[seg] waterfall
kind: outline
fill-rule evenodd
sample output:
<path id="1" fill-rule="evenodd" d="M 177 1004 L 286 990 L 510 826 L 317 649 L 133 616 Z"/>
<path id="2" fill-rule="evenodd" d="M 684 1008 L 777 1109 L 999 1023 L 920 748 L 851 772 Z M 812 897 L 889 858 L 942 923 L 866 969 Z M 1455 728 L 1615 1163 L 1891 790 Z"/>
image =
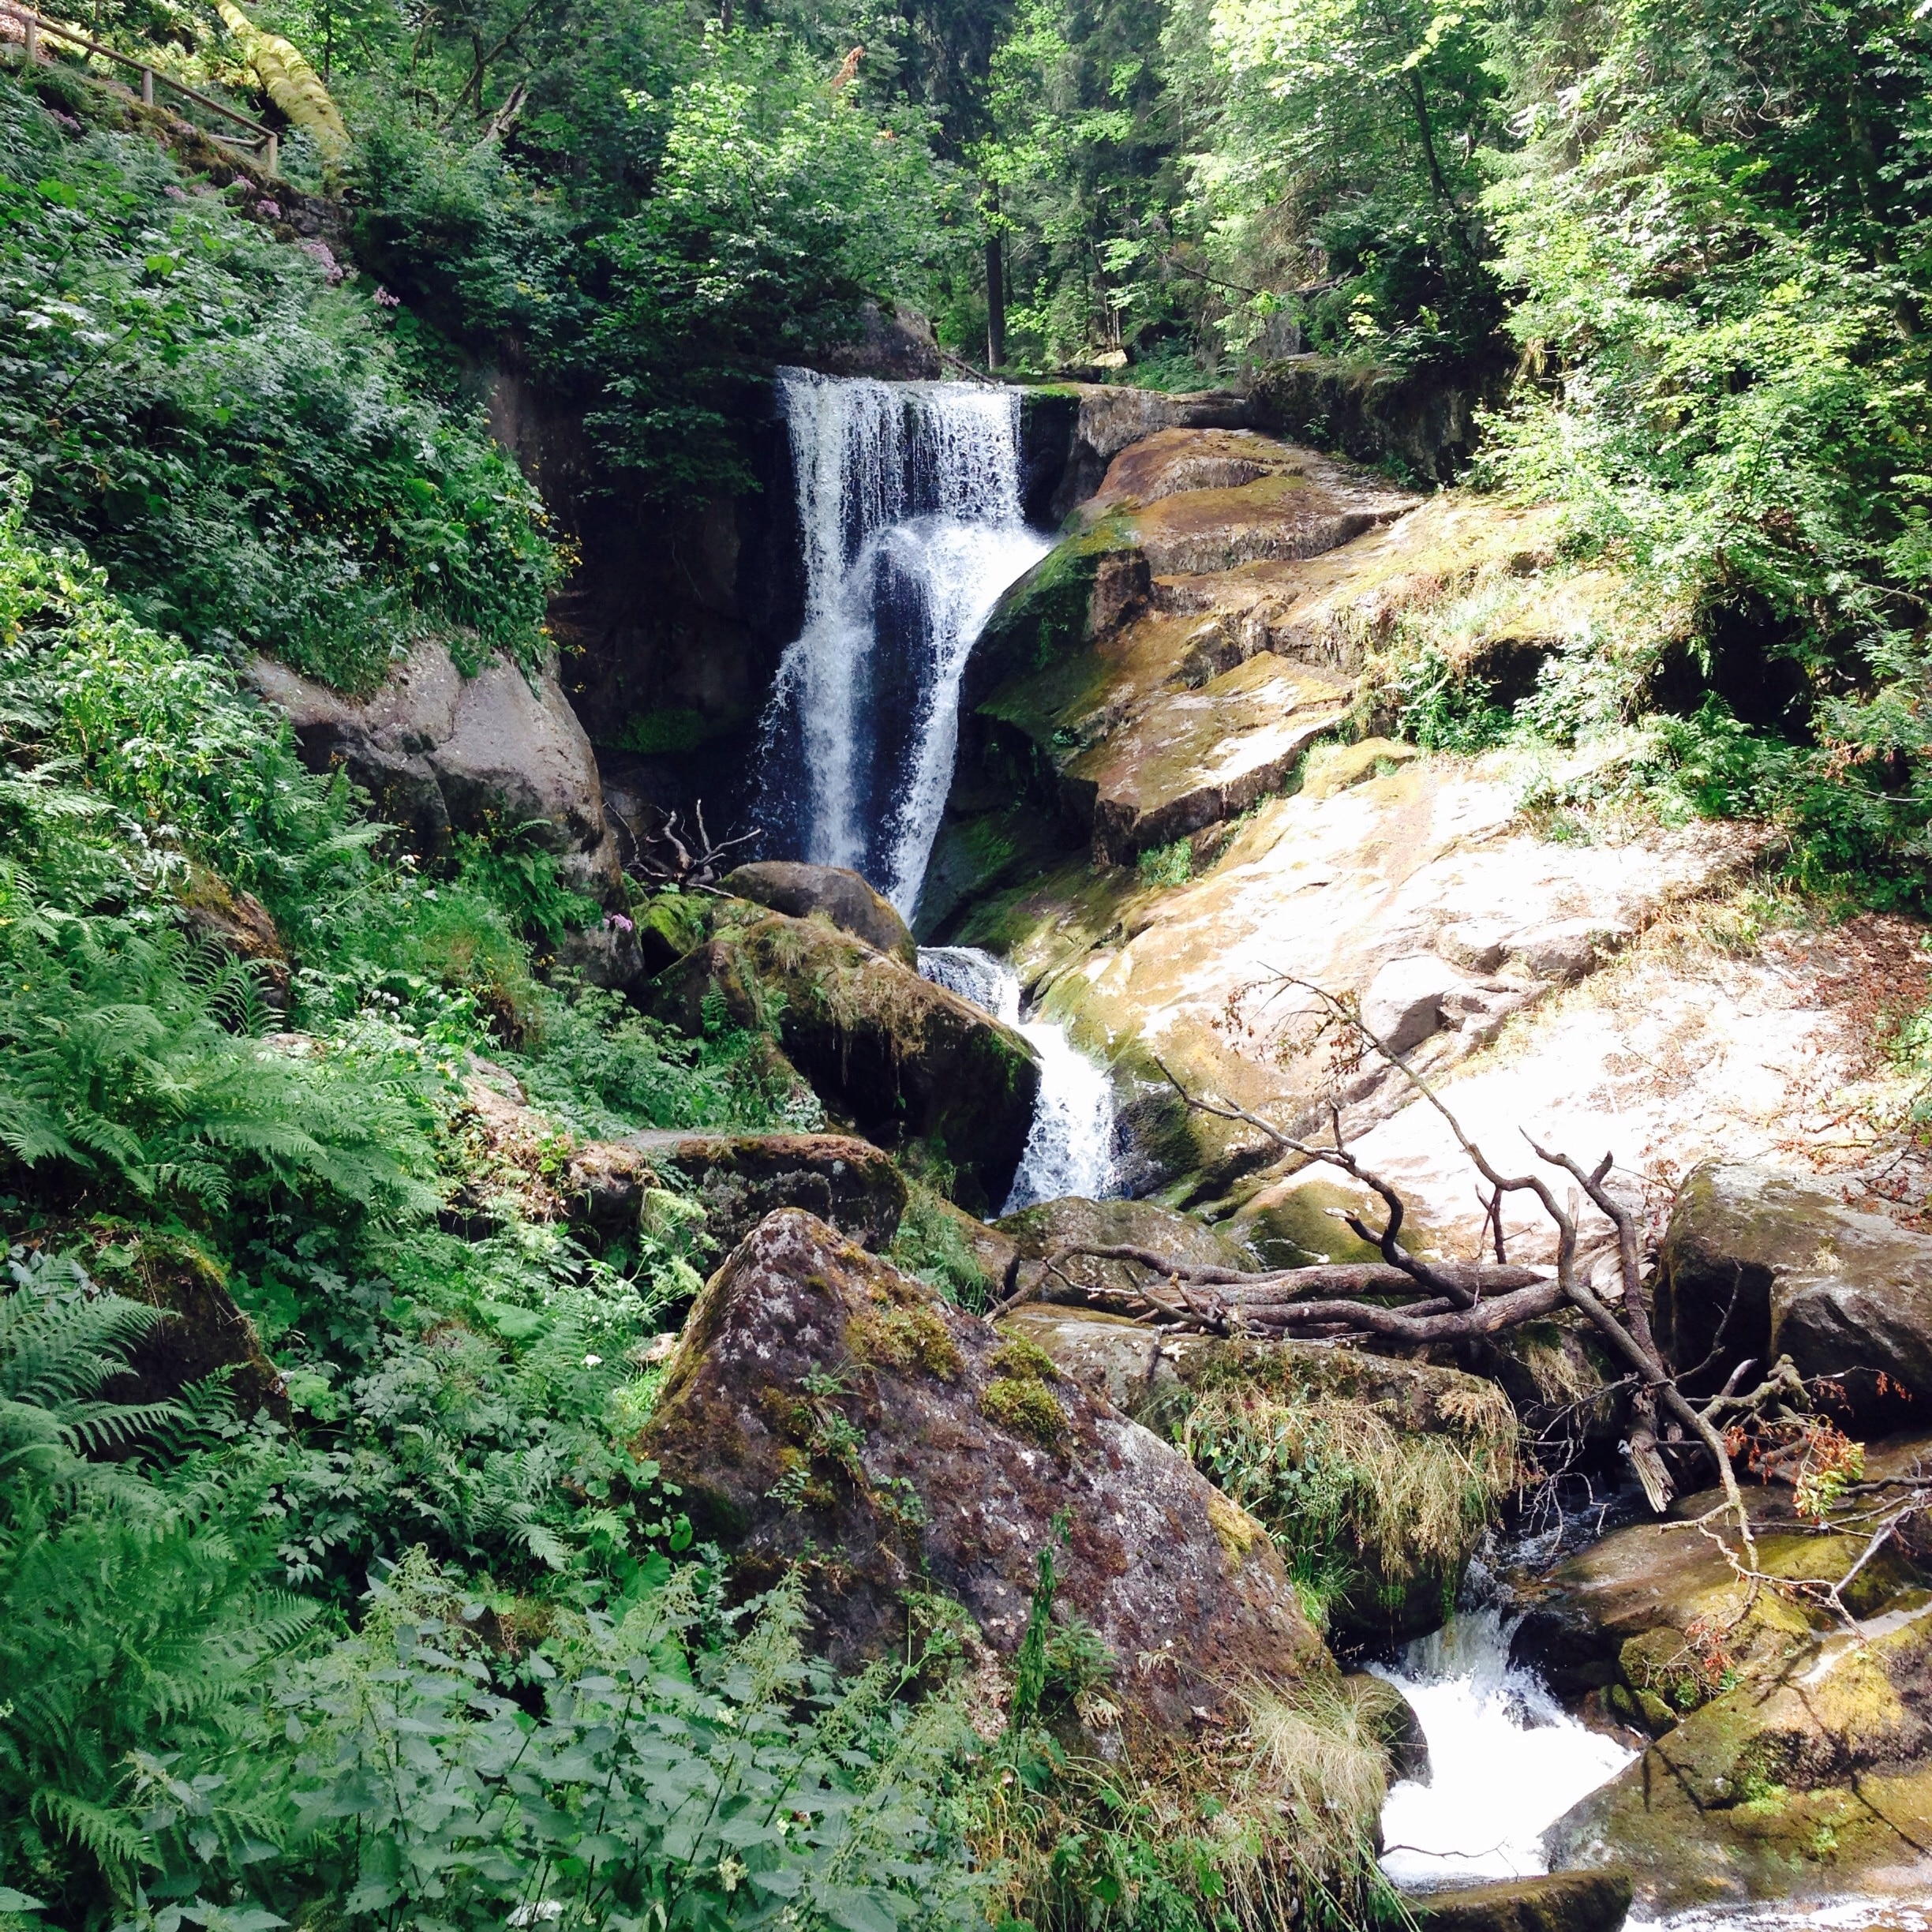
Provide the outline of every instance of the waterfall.
<path id="1" fill-rule="evenodd" d="M 1402 1780 L 1391 1788 L 1383 1814 L 1383 1870 L 1399 1887 L 1414 1888 L 1534 1875 L 1548 1869 L 1539 1840 L 1551 1824 L 1629 1763 L 1634 1754 L 1568 1716 L 1541 1679 L 1508 1664 L 1511 1623 L 1493 1604 L 1458 1612 L 1443 1629 L 1406 1647 L 1398 1666 L 1376 1672 L 1402 1691 L 1421 1723 L 1429 1752 L 1429 1781 Z"/>
<path id="2" fill-rule="evenodd" d="M 973 947 L 922 948 L 919 967 L 923 975 L 964 998 L 1020 1032 L 1034 1047 L 1043 1065 L 1041 1087 L 1028 1140 L 1003 1212 L 1010 1213 L 1039 1202 L 1074 1196 L 1095 1200 L 1110 1199 L 1120 1192 L 1114 1154 L 1114 1098 L 1108 1073 L 1080 1054 L 1054 1020 L 1021 1019 L 1020 981 L 1012 969 L 991 955 Z"/>
<path id="3" fill-rule="evenodd" d="M 972 649 L 1001 593 L 1050 546 L 1025 526 L 1020 503 L 1019 396 L 1013 389 L 965 383 L 888 384 L 786 369 L 778 374 L 779 400 L 790 439 L 807 581 L 803 628 L 784 653 L 763 725 L 759 821 L 773 843 L 810 860 L 859 871 L 909 919 L 915 910 L 953 775 L 960 680 Z"/>

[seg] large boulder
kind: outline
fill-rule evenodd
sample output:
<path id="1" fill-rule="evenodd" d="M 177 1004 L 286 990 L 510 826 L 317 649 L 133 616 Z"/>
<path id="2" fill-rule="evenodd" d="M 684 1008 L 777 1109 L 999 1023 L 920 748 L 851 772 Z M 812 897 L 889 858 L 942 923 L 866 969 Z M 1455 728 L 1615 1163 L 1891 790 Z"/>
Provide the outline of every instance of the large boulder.
<path id="1" fill-rule="evenodd" d="M 1025 1145 L 1039 1087 L 1039 1065 L 1022 1035 L 899 963 L 825 924 L 741 906 L 742 917 L 719 918 L 709 939 L 655 977 L 646 992 L 650 1010 L 694 1035 L 703 1028 L 706 1002 L 715 994 L 728 1018 L 745 1028 L 774 1027 L 785 1054 L 831 1110 L 870 1139 L 890 1147 L 913 1143 L 955 1170 L 968 1194 L 983 1202 L 1003 1200 Z"/>
<path id="2" fill-rule="evenodd" d="M 769 1214 L 781 1208 L 803 1208 L 867 1249 L 882 1250 L 893 1242 L 908 1200 L 908 1185 L 891 1159 L 876 1146 L 851 1136 L 823 1133 L 714 1134 L 657 1129 L 632 1136 L 623 1144 L 704 1206 L 706 1233 L 724 1249 L 736 1245 Z"/>
<path id="3" fill-rule="evenodd" d="M 1323 1612 L 1331 1639 L 1380 1647 L 1426 1634 L 1443 1624 L 1470 1560 L 1516 1476 L 1518 1428 L 1510 1404 L 1492 1384 L 1458 1372 L 1317 1342 L 1240 1341 L 1153 1331 L 1131 1322 L 1032 1304 L 1007 1319 L 1085 1389 L 1183 1446 L 1208 1475 L 1267 1527 Z"/>
<path id="4" fill-rule="evenodd" d="M 455 833 L 522 833 L 558 857 L 565 878 L 578 888 L 608 898 L 621 886 L 616 845 L 605 820 L 596 759 L 586 736 L 549 665 L 534 676 L 501 657 L 492 657 L 473 677 L 463 675 L 441 643 L 425 642 L 372 697 L 352 699 L 264 657 L 252 660 L 248 675 L 258 693 L 288 714 L 303 761 L 316 770 L 342 767 L 426 855 L 445 852 Z"/>
<path id="5" fill-rule="evenodd" d="M 1932 1404 L 1932 1241 L 1881 1215 L 1848 1208 L 1830 1184 L 1753 1166 L 1710 1163 L 1694 1170 L 1680 1186 L 1663 1245 L 1657 1301 L 1657 1331 L 1675 1365 L 1687 1372 L 1704 1366 L 1690 1384 L 1698 1393 L 1721 1384 L 1739 1363 L 1750 1357 L 1763 1365 L 1788 1354 L 1803 1376 L 1830 1378 L 1855 1429 L 1896 1426 Z"/>
<path id="6" fill-rule="evenodd" d="M 675 1483 L 698 1530 L 732 1548 L 739 1587 L 754 1588 L 802 1564 L 825 1653 L 846 1667 L 904 1648 L 909 1596 L 938 1594 L 958 1602 L 996 1656 L 1010 1659 L 1027 1625 L 1043 1552 L 1054 1551 L 1059 1611 L 1084 1621 L 1115 1661 L 1109 1698 L 1133 1724 L 1176 1735 L 1241 1717 L 1244 1697 L 1312 1678 L 1335 1685 L 1332 1667 L 1264 1533 L 1171 1449 L 1062 1376 L 1039 1350 L 967 1315 L 808 1215 L 786 1210 L 765 1220 L 713 1276 L 686 1324 L 650 1425 L 635 1444 Z"/>
<path id="7" fill-rule="evenodd" d="M 801 919 L 818 913 L 841 930 L 912 968 L 917 967 L 917 952 L 912 934 L 896 909 L 858 873 L 846 868 L 790 861 L 759 861 L 737 867 L 720 882 L 724 890 L 769 909 Z"/>

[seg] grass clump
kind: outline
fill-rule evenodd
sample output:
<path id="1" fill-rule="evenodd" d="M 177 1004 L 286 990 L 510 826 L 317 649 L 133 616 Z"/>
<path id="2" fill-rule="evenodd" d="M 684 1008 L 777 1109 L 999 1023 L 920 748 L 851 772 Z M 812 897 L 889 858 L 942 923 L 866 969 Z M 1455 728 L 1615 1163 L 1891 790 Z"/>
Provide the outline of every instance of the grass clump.
<path id="1" fill-rule="evenodd" d="M 1489 1385 L 1472 1381 L 1437 1429 L 1414 1428 L 1380 1403 L 1342 1395 L 1228 1382 L 1201 1393 L 1179 1428 L 1180 1445 L 1208 1477 L 1267 1529 L 1277 1543 L 1312 1618 L 1327 1629 L 1343 1601 L 1394 1605 L 1418 1583 L 1451 1590 L 1517 1475 L 1516 1421 L 1506 1397 Z"/>

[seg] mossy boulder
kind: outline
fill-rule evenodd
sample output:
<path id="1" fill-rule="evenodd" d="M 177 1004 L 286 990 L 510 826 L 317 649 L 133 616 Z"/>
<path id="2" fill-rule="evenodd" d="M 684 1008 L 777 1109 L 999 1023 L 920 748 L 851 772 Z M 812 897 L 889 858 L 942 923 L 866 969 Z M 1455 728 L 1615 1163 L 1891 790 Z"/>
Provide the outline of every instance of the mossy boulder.
<path id="1" fill-rule="evenodd" d="M 788 861 L 759 861 L 736 868 L 721 882 L 723 889 L 740 898 L 794 917 L 807 918 L 818 913 L 836 927 L 911 968 L 917 968 L 917 952 L 912 934 L 896 909 L 858 873 L 846 868 Z"/>
<path id="2" fill-rule="evenodd" d="M 782 1207 L 807 1211 L 867 1249 L 881 1251 L 893 1242 L 908 1200 L 908 1183 L 889 1155 L 863 1139 L 824 1133 L 710 1134 L 658 1129 L 635 1135 L 617 1148 L 653 1168 L 705 1208 L 706 1234 L 724 1249 L 737 1244 L 769 1213 Z M 589 1154 L 611 1151 L 601 1144 L 575 1157 L 567 1174 L 574 1178 Z"/>
<path id="3" fill-rule="evenodd" d="M 1556 1873 L 1406 1897 L 1404 1901 L 1420 1932 L 1620 1932 L 1633 1896 L 1632 1880 L 1626 1872 Z"/>
<path id="4" fill-rule="evenodd" d="M 1660 1338 L 1679 1368 L 1708 1364 L 1694 1389 L 1715 1388 L 1747 1357 L 1765 1364 L 1788 1354 L 1803 1376 L 1829 1378 L 1842 1393 L 1833 1405 L 1848 1411 L 1855 1429 L 1903 1426 L 1932 1402 L 1932 1240 L 1881 1215 L 1848 1208 L 1830 1184 L 1758 1166 L 1712 1163 L 1693 1170 L 1679 1188 L 1662 1249 L 1657 1311 Z"/>
<path id="5" fill-rule="evenodd" d="M 1013 1276 L 1015 1288 L 1025 1287 L 1050 1303 L 1076 1287 L 1133 1290 L 1150 1277 L 1148 1271 L 1134 1263 L 1079 1255 L 1065 1260 L 1054 1278 L 1044 1275 L 1045 1263 L 1069 1245 L 1139 1247 L 1184 1262 L 1254 1272 L 1258 1264 L 1240 1241 L 1200 1221 L 1148 1201 L 1129 1200 L 1098 1201 L 1071 1197 L 1035 1204 L 1001 1219 L 994 1226 L 1013 1242 L 1020 1260 Z"/>
<path id="6" fill-rule="evenodd" d="M 785 1210 L 763 1221 L 713 1278 L 686 1323 L 652 1421 L 635 1446 L 676 1484 L 698 1530 L 733 1549 L 736 1586 L 752 1590 L 802 1565 L 825 1653 L 847 1668 L 903 1648 L 913 1603 L 939 1595 L 959 1604 L 995 1656 L 1009 1659 L 1026 1625 L 1042 1551 L 1055 1550 L 1060 1611 L 1088 1624 L 1115 1661 L 1110 1692 L 1129 1724 L 1175 1735 L 1239 1717 L 1244 1693 L 1333 1677 L 1333 1668 L 1265 1534 L 1168 1446 L 1085 1392 L 1041 1354 L 968 1316 L 808 1215 Z"/>
<path id="7" fill-rule="evenodd" d="M 648 1009 L 693 1035 L 701 1031 L 713 996 L 736 1024 L 774 1032 L 785 1054 L 833 1114 L 882 1146 L 919 1144 L 927 1155 L 956 1170 L 968 1207 L 1005 1198 L 1025 1143 L 1039 1083 L 1039 1062 L 1025 1039 L 968 1003 L 822 919 L 799 919 L 741 904 L 714 919 L 711 938 L 657 975 L 645 990 Z"/>
<path id="8" fill-rule="evenodd" d="M 1299 1583 L 1339 1642 L 1382 1645 L 1424 1634 L 1443 1623 L 1469 1561 L 1516 1474 L 1516 1424 L 1508 1402 L 1492 1384 L 1458 1372 L 1318 1343 L 1238 1341 L 1154 1331 L 1125 1320 L 1039 1305 L 1019 1308 L 1008 1320 L 1084 1387 L 1182 1446 L 1204 1471 L 1273 1533 Z"/>

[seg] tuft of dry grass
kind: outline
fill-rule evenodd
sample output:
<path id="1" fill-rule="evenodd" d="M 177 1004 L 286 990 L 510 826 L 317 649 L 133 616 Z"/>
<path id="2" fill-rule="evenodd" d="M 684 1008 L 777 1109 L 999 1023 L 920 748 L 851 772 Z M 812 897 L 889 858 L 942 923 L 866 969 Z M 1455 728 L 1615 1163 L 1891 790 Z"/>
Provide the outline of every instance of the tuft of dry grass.
<path id="1" fill-rule="evenodd" d="M 1473 1382 L 1439 1402 L 1437 1428 L 1404 1428 L 1381 1404 L 1333 1395 L 1311 1396 L 1230 1384 L 1205 1392 L 1187 1417 L 1180 1436 L 1185 1453 L 1275 1537 L 1313 1614 L 1324 1620 L 1330 1606 L 1361 1579 L 1389 1601 L 1421 1574 L 1457 1574 L 1518 1476 L 1517 1419 L 1506 1395 L 1493 1385 Z"/>

